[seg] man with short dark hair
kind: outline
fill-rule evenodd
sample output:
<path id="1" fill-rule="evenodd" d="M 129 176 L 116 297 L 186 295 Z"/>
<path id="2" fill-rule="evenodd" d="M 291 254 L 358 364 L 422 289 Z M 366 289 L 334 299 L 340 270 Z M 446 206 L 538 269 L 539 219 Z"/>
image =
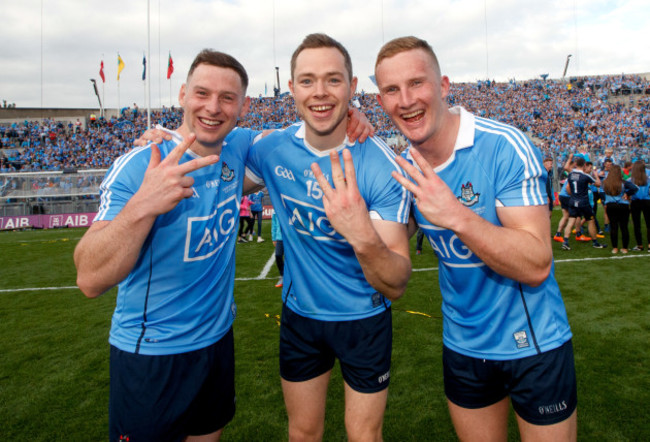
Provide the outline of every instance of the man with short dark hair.
<path id="1" fill-rule="evenodd" d="M 281 226 L 286 258 L 283 280 L 283 305 L 280 339 L 280 372 L 289 421 L 289 440 L 322 440 L 324 428 L 326 395 L 334 361 L 339 360 L 345 388 L 345 424 L 349 440 L 377 441 L 382 439 L 382 426 L 390 376 L 392 336 L 390 300 L 398 299 L 404 292 L 411 270 L 406 226 L 410 196 L 391 176 L 391 171 L 402 172 L 395 162 L 395 154 L 381 139 L 369 138 L 365 143 L 353 142 L 346 138 L 348 104 L 355 91 L 357 80 L 353 75 L 349 54 L 339 42 L 324 34 L 310 34 L 292 55 L 290 89 L 303 122 L 269 135 L 251 148 L 248 178 L 266 186 Z"/>
<path id="2" fill-rule="evenodd" d="M 218 440 L 223 428 L 233 417 L 235 411 L 233 325 L 236 309 L 233 292 L 237 216 L 244 175 L 244 162 L 257 131 L 234 130 L 238 118 L 244 116 L 248 108 L 246 71 L 232 56 L 205 49 L 195 59 L 179 94 L 179 101 L 184 110 L 183 124 L 162 144 L 136 148 L 117 159 L 108 172 L 100 188 L 101 204 L 94 222 L 77 246 L 74 257 L 78 272 L 77 283 L 87 297 L 97 297 L 119 283 L 116 307 L 111 328 L 109 423 L 110 440 L 192 440 L 195 436 L 207 440 Z"/>

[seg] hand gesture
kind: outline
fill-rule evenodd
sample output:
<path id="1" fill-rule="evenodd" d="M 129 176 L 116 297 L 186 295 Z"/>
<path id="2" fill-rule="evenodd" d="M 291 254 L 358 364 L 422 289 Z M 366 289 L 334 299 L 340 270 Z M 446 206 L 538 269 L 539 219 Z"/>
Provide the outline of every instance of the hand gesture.
<path id="1" fill-rule="evenodd" d="M 414 147 L 410 151 L 421 172 L 401 156 L 396 156 L 396 161 L 413 180 L 413 182 L 397 172 L 392 172 L 392 177 L 413 194 L 419 210 L 428 221 L 439 227 L 453 230 L 457 220 L 467 209 L 458 200 L 446 183 L 435 173 L 430 165 Z"/>
<path id="2" fill-rule="evenodd" d="M 370 219 L 366 205 L 358 190 L 355 171 L 351 153 L 348 149 L 344 149 L 342 153 L 345 169 L 345 173 L 341 166 L 337 151 L 332 151 L 330 155 L 333 187 L 328 182 L 317 163 L 311 164 L 311 169 L 323 193 L 323 203 L 326 214 L 333 228 L 350 242 L 352 238 L 357 238 L 357 234 L 364 234 L 369 227 Z"/>
<path id="3" fill-rule="evenodd" d="M 164 139 L 168 141 L 172 139 L 172 135 L 169 133 L 160 129 L 149 129 L 133 142 L 135 146 L 146 146 L 149 142 L 157 144 L 161 144 Z"/>
<path id="4" fill-rule="evenodd" d="M 347 135 L 350 141 L 357 141 L 361 143 L 365 142 L 368 137 L 374 136 L 374 128 L 365 115 L 355 108 L 350 108 L 348 111 L 348 118 Z"/>
<path id="5" fill-rule="evenodd" d="M 150 161 L 140 188 L 133 198 L 139 203 L 145 212 L 156 216 L 171 211 L 183 198 L 190 198 L 193 194 L 194 179 L 186 174 L 217 162 L 220 158 L 216 155 L 212 155 L 194 159 L 185 163 L 179 164 L 184 153 L 196 138 L 194 134 L 190 134 L 184 141 L 178 144 L 162 161 L 160 151 L 157 145 L 152 144 Z"/>

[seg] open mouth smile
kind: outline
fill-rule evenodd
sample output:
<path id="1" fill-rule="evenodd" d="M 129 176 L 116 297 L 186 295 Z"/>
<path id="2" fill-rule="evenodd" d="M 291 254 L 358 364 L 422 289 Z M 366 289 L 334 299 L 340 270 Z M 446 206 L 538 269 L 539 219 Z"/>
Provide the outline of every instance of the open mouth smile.
<path id="1" fill-rule="evenodd" d="M 415 122 L 419 121 L 423 118 L 424 114 L 424 110 L 418 110 L 408 113 L 400 115 L 402 119 L 408 122 Z"/>
<path id="2" fill-rule="evenodd" d="M 224 123 L 222 121 L 205 119 L 206 118 L 199 118 L 199 120 L 202 124 L 213 127 L 217 127 L 219 126 Z"/>

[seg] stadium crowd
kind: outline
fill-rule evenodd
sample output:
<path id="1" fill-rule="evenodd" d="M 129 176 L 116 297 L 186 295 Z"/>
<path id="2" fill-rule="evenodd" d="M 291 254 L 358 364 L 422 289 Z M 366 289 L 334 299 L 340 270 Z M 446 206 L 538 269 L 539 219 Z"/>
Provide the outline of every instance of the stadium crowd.
<path id="1" fill-rule="evenodd" d="M 593 161 L 603 158 L 605 149 L 614 149 L 614 161 L 622 165 L 624 160 L 649 159 L 650 135 L 650 81 L 639 76 L 616 75 L 577 78 L 568 83 L 552 80 L 511 81 L 504 83 L 481 81 L 474 83 L 453 83 L 448 100 L 450 105 L 461 105 L 473 113 L 510 124 L 526 132 L 547 155 L 556 156 L 560 164 L 569 153 L 577 151 L 587 144 Z M 147 124 L 146 113 L 135 107 L 122 109 L 121 118 L 89 120 L 85 127 L 79 121 L 64 123 L 51 120 L 35 121 L 0 125 L 0 146 L 5 149 L 0 157 L 0 172 L 43 171 L 70 169 L 106 169 L 117 157 L 131 148 L 133 140 L 143 133 Z M 256 129 L 281 128 L 298 121 L 292 97 L 288 93 L 277 97 L 252 98 L 250 111 L 239 125 Z M 361 91 L 355 98 L 381 138 L 393 138 L 399 134 L 377 102 L 376 95 Z M 172 107 L 152 112 L 152 123 L 171 128 L 177 127 L 182 119 L 181 108 Z M 400 140 L 394 148 L 403 150 L 405 143 Z"/>

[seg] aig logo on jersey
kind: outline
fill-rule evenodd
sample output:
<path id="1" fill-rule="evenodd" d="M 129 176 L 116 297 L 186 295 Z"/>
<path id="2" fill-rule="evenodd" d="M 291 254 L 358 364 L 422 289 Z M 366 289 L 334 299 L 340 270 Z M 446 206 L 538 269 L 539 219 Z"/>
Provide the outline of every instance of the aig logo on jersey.
<path id="1" fill-rule="evenodd" d="M 274 171 L 276 175 L 282 178 L 290 180 L 295 182 L 295 178 L 292 171 L 283 167 L 279 165 L 275 167 Z"/>
<path id="2" fill-rule="evenodd" d="M 189 262 L 201 260 L 209 258 L 222 249 L 234 231 L 238 212 L 239 212 L 238 199 L 234 195 L 220 203 L 210 215 L 199 217 L 192 217 L 188 218 L 185 246 L 184 255 L 184 261 Z"/>
<path id="3" fill-rule="evenodd" d="M 290 214 L 289 223 L 298 233 L 312 236 L 314 239 L 322 241 L 335 241 L 344 242 L 345 240 L 330 224 L 323 208 L 290 197 L 285 195 L 281 195 L 283 205 L 289 210 Z"/>

